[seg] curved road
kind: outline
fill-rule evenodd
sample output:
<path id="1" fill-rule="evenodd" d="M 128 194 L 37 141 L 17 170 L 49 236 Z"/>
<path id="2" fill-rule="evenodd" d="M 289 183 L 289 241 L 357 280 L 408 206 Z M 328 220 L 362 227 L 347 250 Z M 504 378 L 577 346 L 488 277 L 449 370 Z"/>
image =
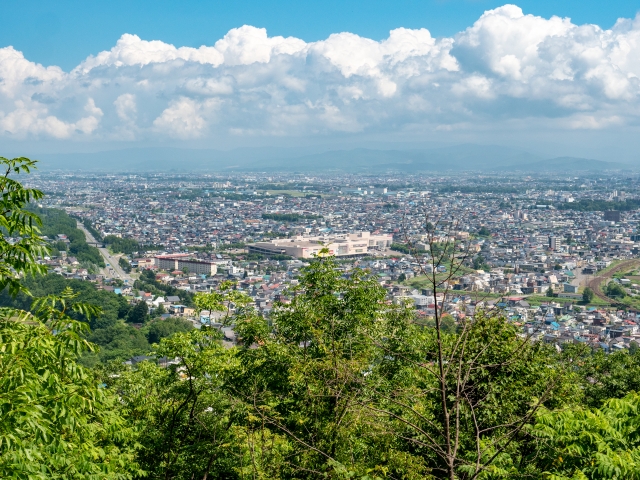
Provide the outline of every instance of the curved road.
<path id="1" fill-rule="evenodd" d="M 120 257 L 115 257 L 110 254 L 107 248 L 98 248 L 105 261 L 108 266 L 103 269 L 106 276 L 113 276 L 120 279 L 126 284 L 133 285 L 134 280 L 131 276 L 122 270 L 118 263 Z M 92 243 L 98 243 L 91 233 L 86 229 L 82 223 L 78 222 L 77 224 L 78 228 L 84 232 L 87 242 Z"/>

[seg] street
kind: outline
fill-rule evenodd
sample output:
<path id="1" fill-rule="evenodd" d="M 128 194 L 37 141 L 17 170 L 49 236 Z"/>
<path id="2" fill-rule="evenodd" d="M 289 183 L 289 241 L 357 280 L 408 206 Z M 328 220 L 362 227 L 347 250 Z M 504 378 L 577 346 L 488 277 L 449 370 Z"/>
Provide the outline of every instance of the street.
<path id="1" fill-rule="evenodd" d="M 112 256 L 109 252 L 107 248 L 97 248 L 103 257 L 107 266 L 102 270 L 106 277 L 113 277 L 121 279 L 126 284 L 132 285 L 134 281 L 131 276 L 122 270 L 118 263 L 119 257 Z M 91 233 L 86 229 L 82 223 L 78 222 L 77 225 L 79 229 L 83 231 L 88 243 L 98 243 Z"/>

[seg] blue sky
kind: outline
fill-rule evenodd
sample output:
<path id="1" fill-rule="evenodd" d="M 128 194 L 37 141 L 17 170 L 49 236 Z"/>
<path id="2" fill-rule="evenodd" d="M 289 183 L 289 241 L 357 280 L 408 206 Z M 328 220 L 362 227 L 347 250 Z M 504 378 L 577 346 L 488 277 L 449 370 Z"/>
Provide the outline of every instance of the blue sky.
<path id="1" fill-rule="evenodd" d="M 31 60 L 46 65 L 58 65 L 68 71 L 89 55 L 110 48 L 123 33 L 133 33 L 147 40 L 157 39 L 176 45 L 197 47 L 203 44 L 211 45 L 232 28 L 246 24 L 266 28 L 270 35 L 294 36 L 308 42 L 321 40 L 333 33 L 346 31 L 377 40 L 385 38 L 390 30 L 398 27 L 413 28 L 427 27 L 434 36 L 450 36 L 472 24 L 485 10 L 496 8 L 506 2 L 490 0 L 331 0 L 316 1 L 300 0 L 257 1 L 121 0 L 98 1 L 76 0 L 6 0 L 2 6 L 2 28 L 0 32 L 0 47 L 12 45 Z M 553 15 L 571 18 L 575 24 L 593 23 L 609 29 L 619 17 L 632 18 L 640 8 L 638 2 L 623 0 L 596 1 L 592 0 L 528 0 L 516 2 L 525 12 L 546 17 Z"/>
<path id="2" fill-rule="evenodd" d="M 201 148 L 229 148 L 251 145 L 324 145 L 328 146 L 409 145 L 432 143 L 492 143 L 533 149 L 555 154 L 639 161 L 640 141 L 640 21 L 637 4 L 625 1 L 521 1 L 516 5 L 486 0 L 359 1 L 347 0 L 258 2 L 176 1 L 26 1 L 3 1 L 0 35 L 0 150 L 75 151 L 165 145 Z"/>

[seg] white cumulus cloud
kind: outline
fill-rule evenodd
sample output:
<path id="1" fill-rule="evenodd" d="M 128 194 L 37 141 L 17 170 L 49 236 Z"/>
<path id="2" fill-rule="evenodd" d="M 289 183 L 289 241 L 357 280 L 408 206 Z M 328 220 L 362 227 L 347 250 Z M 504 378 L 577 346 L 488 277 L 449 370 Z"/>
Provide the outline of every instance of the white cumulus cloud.
<path id="1" fill-rule="evenodd" d="M 550 123 L 559 129 L 612 129 L 640 123 L 640 17 L 620 20 L 608 31 L 596 25 L 577 25 L 567 18 L 545 18 L 524 13 L 517 5 L 506 5 L 486 12 L 472 25 L 450 38 L 434 38 L 426 27 L 418 29 L 396 28 L 381 42 L 348 32 L 334 33 L 324 40 L 309 43 L 294 37 L 269 36 L 265 29 L 246 25 L 231 30 L 211 46 L 183 47 L 124 33 L 113 48 L 90 56 L 69 72 L 31 62 L 12 47 L 0 48 L 0 136 L 19 139 L 38 138 L 129 140 L 172 137 L 178 139 L 206 138 L 211 135 L 311 135 L 338 132 L 419 131 L 424 128 L 439 131 L 488 128 L 492 122 L 518 121 L 529 118 Z"/>

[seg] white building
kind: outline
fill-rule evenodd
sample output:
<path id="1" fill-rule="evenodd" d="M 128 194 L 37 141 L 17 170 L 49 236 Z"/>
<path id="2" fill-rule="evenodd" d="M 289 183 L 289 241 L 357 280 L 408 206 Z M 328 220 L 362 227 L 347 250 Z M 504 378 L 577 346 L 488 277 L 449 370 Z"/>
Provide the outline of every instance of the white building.
<path id="1" fill-rule="evenodd" d="M 269 255 L 280 254 L 298 258 L 310 258 L 318 254 L 324 248 L 328 249 L 330 255 L 341 257 L 365 255 L 371 251 L 390 247 L 393 239 L 392 234 L 383 234 L 373 235 L 368 232 L 359 232 L 352 234 L 325 236 L 300 236 L 289 239 L 277 239 L 267 242 L 259 242 L 248 246 L 249 252 L 258 253 Z"/>

